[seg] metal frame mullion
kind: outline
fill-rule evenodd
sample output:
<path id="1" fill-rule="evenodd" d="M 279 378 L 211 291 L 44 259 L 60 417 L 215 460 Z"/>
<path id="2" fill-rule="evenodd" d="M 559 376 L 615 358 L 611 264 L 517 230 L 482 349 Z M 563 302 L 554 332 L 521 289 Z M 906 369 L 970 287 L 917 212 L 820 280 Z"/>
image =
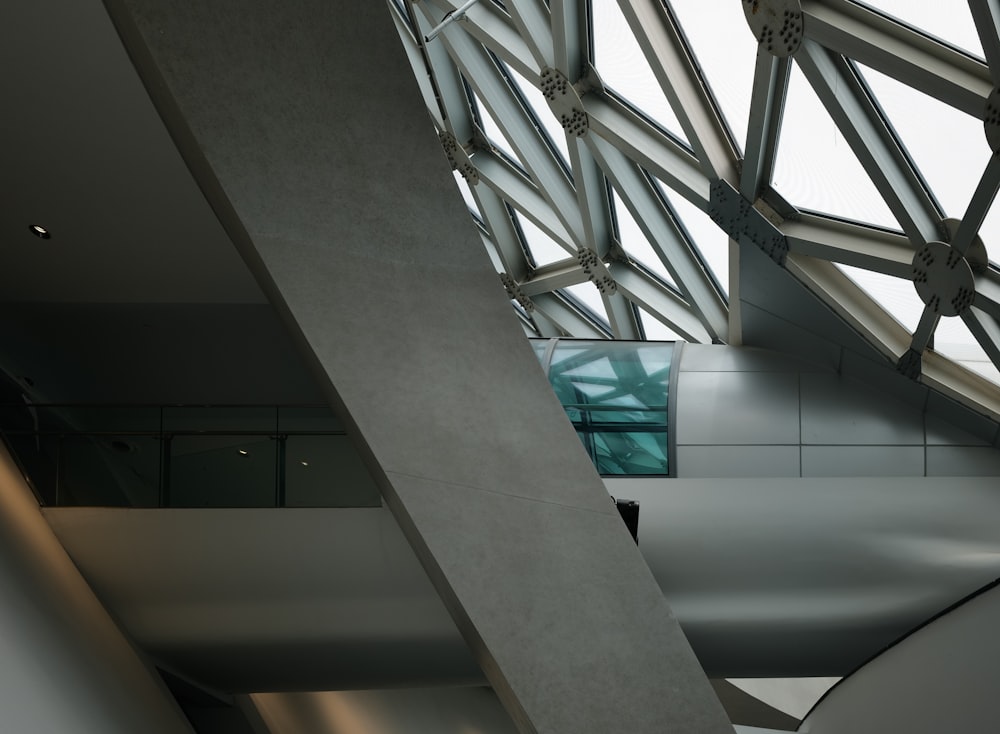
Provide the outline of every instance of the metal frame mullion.
<path id="1" fill-rule="evenodd" d="M 618 291 L 612 293 L 601 293 L 602 298 L 612 332 L 616 339 L 633 340 L 641 340 L 642 333 L 632 305 L 622 292 Z"/>
<path id="2" fill-rule="evenodd" d="M 962 318 L 969 330 L 986 352 L 993 364 L 1000 370 L 1000 321 L 990 314 L 975 307 L 972 307 L 962 314 Z"/>
<path id="3" fill-rule="evenodd" d="M 605 339 L 609 338 L 609 333 L 604 325 L 598 325 L 556 293 L 542 293 L 532 299 L 536 309 L 564 332 L 574 337 L 583 338 Z"/>
<path id="4" fill-rule="evenodd" d="M 700 76 L 696 62 L 692 59 L 674 18 L 661 0 L 617 0 L 625 17 L 696 154 L 703 170 L 709 178 L 727 180 L 731 185 L 737 186 L 737 155 L 720 114 Z"/>
<path id="5" fill-rule="evenodd" d="M 778 141 L 791 67 L 789 58 L 776 58 L 760 45 L 757 54 L 746 140 L 746 147 L 740 179 L 740 194 L 751 202 L 756 200 L 770 184 L 776 157 Z"/>
<path id="6" fill-rule="evenodd" d="M 636 163 L 605 141 L 588 136 L 588 146 L 647 238 L 685 297 L 700 316 L 707 331 L 715 338 L 722 339 L 728 332 L 728 316 L 725 303 L 708 274 L 690 248 L 688 241 L 677 225 L 675 219 L 648 178 Z"/>
<path id="7" fill-rule="evenodd" d="M 558 244 L 571 253 L 578 249 L 577 243 L 538 188 L 517 169 L 492 151 L 479 150 L 474 153 L 472 160 L 478 172 L 481 184 L 485 184 L 533 222 Z"/>
<path id="8" fill-rule="evenodd" d="M 996 319 L 1000 319 L 1000 273 L 994 270 L 988 270 L 975 276 L 976 292 L 974 306 L 990 314 Z"/>
<path id="9" fill-rule="evenodd" d="M 969 5 L 990 71 L 994 86 L 1000 85 L 1000 0 L 969 0 Z"/>
<path id="10" fill-rule="evenodd" d="M 567 141 L 570 155 L 570 162 L 576 187 L 578 204 L 581 212 L 584 230 L 584 244 L 602 258 L 609 252 L 615 237 L 608 192 L 603 172 L 591 153 L 585 141 L 575 137 L 568 137 Z"/>
<path id="11" fill-rule="evenodd" d="M 630 263 L 614 262 L 607 266 L 615 280 L 620 291 L 654 317 L 688 340 L 695 342 L 711 342 L 713 338 L 697 315 L 692 312 L 690 305 L 674 292 Z"/>
<path id="12" fill-rule="evenodd" d="M 858 158 L 905 233 L 918 248 L 928 241 L 941 239 L 940 228 L 942 217 L 936 206 L 894 135 L 884 121 L 846 59 L 826 49 L 810 39 L 804 39 L 795 58 L 817 95 Z"/>
<path id="13" fill-rule="evenodd" d="M 979 119 L 983 118 L 986 99 L 993 86 L 987 65 L 961 52 L 880 14 L 847 0 L 802 0 L 804 16 L 803 29 L 807 38 L 930 95 Z"/>
<path id="14" fill-rule="evenodd" d="M 478 3 L 467 10 L 463 18 L 446 29 L 438 39 L 460 35 L 463 30 L 523 76 L 534 83 L 538 81 L 540 70 L 533 62 L 533 57 L 528 43 L 524 40 L 511 20 L 495 3 L 486 0 Z M 454 11 L 463 4 L 465 0 L 422 0 L 417 4 L 422 7 L 424 14 L 436 25 L 441 21 L 446 13 Z M 430 10 L 432 4 L 437 12 Z"/>
<path id="15" fill-rule="evenodd" d="M 782 230 L 787 240 L 790 251 L 830 261 L 874 271 L 909 280 L 912 276 L 912 262 L 915 250 L 911 242 L 905 236 L 847 222 L 842 222 L 803 213 L 798 220 L 787 220 L 782 225 Z"/>
<path id="16" fill-rule="evenodd" d="M 424 103 L 436 126 L 439 130 L 448 128 L 445 122 L 435 86 L 437 73 L 428 68 L 427 60 L 423 53 L 420 45 L 412 35 L 412 31 L 407 20 L 401 16 L 401 11 L 395 3 L 389 2 L 390 10 L 393 19 L 422 95 Z"/>
<path id="17" fill-rule="evenodd" d="M 606 95 L 591 92 L 582 99 L 589 119 L 590 133 L 585 140 L 590 140 L 597 136 L 621 151 L 658 179 L 704 211 L 708 208 L 710 197 L 710 183 L 697 160 L 692 154 L 620 102 Z"/>
<path id="18" fill-rule="evenodd" d="M 550 11 L 541 0 L 505 0 L 505 4 L 514 25 L 522 36 L 527 42 L 533 57 L 540 68 L 548 67 L 554 65 L 554 53 Z"/>
<path id="19" fill-rule="evenodd" d="M 504 201 L 488 186 L 472 186 L 471 190 L 489 234 L 490 239 L 505 272 L 518 283 L 526 278 L 530 269 L 522 247 L 517 229 L 510 217 Z"/>
<path id="20" fill-rule="evenodd" d="M 1000 155 L 994 153 L 989 160 L 978 185 L 970 200 L 968 207 L 951 242 L 952 246 L 964 256 L 972 244 L 992 206 L 1000 186 Z"/>
<path id="21" fill-rule="evenodd" d="M 506 78 L 483 47 L 464 34 L 441 35 L 451 56 L 504 133 L 541 193 L 578 245 L 583 239 L 583 228 L 576 202 L 576 192 L 556 154 L 508 83 Z"/>
<path id="22" fill-rule="evenodd" d="M 573 83 L 584 76 L 590 62 L 590 39 L 589 20 L 587 16 L 586 0 L 550 0 L 551 23 L 553 40 L 553 65 Z"/>

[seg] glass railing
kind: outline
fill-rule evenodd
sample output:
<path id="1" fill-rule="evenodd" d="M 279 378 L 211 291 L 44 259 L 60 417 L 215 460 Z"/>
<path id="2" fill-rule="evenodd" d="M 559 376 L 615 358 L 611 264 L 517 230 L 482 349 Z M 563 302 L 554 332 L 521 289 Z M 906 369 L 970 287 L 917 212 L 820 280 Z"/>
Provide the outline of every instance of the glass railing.
<path id="1" fill-rule="evenodd" d="M 323 406 L 117 406 L 28 404 L 24 402 L 0 405 L 0 432 L 42 504 L 57 506 L 174 507 L 370 507 L 381 505 L 380 492 L 331 409 Z"/>
<path id="2" fill-rule="evenodd" d="M 533 340 L 533 347 L 566 413 L 599 472 L 603 475 L 669 475 L 668 388 L 674 344 L 669 342 L 592 341 L 554 339 L 550 340 Z"/>

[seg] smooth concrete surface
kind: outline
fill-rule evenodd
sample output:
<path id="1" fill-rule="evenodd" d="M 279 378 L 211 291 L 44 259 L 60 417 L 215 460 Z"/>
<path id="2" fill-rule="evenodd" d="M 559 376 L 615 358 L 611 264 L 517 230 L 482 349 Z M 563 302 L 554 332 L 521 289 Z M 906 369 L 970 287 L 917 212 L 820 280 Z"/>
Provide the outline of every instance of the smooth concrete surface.
<path id="1" fill-rule="evenodd" d="M 727 719 L 653 579 L 623 527 L 523 337 L 454 184 L 387 10 L 381 5 L 302 0 L 280 4 L 229 1 L 204 4 L 127 0 L 120 26 L 166 119 L 222 219 L 271 300 L 285 311 L 329 381 L 332 400 L 344 409 L 390 507 L 513 720 L 523 732 L 727 731 Z M 133 19 L 157 66 L 144 66 L 145 51 L 128 27 Z M 572 587 L 553 572 L 575 580 Z"/>
<path id="2" fill-rule="evenodd" d="M 604 479 L 612 495 L 640 502 L 638 543 L 709 675 L 722 677 L 786 677 L 841 676 L 920 623 L 1000 575 L 1000 497 L 992 477 L 965 478 L 886 477 L 880 478 Z"/>
<path id="3" fill-rule="evenodd" d="M 833 688 L 806 717 L 798 731 L 813 734 L 883 734 L 890 731 L 911 734 L 939 734 L 943 732 L 996 732 L 998 716 L 997 692 L 1000 688 L 1000 636 L 997 632 L 997 620 L 1000 616 L 1000 587 L 993 587 L 920 629 L 887 650 Z"/>
<path id="4" fill-rule="evenodd" d="M 251 698 L 267 724 L 271 734 L 445 734 L 514 734 L 517 730 L 492 691 L 482 687 L 407 689 L 274 694 L 270 693 L 256 694 Z"/>
<path id="5" fill-rule="evenodd" d="M 191 734 L 192 730 L 160 678 L 133 648 L 91 590 L 44 519 L 27 485 L 5 449 L 0 445 L 0 707 L 3 730 L 23 734 L 50 734 L 57 731 L 73 734 Z"/>
<path id="6" fill-rule="evenodd" d="M 388 509 L 129 510 L 96 508 L 48 508 L 44 515 L 82 573 L 137 642 L 173 667 L 221 690 L 286 690 L 480 684 L 485 679 Z M 640 501 L 639 548 L 674 609 L 700 660 L 713 677 L 843 675 L 909 629 L 1000 574 L 1000 533 L 994 520 L 1000 509 L 994 478 L 739 478 L 725 479 L 605 479 L 610 494 Z M 530 526 L 553 534 L 559 525 L 541 510 Z M 490 588 L 495 563 L 484 559 L 478 582 Z M 550 564 L 539 577 L 582 573 L 579 569 L 560 570 Z M 441 511 L 459 521 L 464 504 Z M 480 592 L 487 600 L 502 592 L 500 586 Z"/>

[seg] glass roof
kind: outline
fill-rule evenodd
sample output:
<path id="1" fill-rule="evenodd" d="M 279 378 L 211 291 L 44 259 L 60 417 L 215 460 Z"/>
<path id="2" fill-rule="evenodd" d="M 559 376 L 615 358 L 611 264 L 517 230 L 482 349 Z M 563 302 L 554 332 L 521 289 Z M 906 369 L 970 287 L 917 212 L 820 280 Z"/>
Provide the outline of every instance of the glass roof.
<path id="1" fill-rule="evenodd" d="M 982 49 L 1000 47 L 998 9 L 984 2 L 975 19 L 968 3 L 921 0 L 821 0 L 802 8 L 793 0 L 760 0 L 755 6 L 789 13 L 787 27 L 767 29 L 736 0 L 626 0 L 551 4 L 538 0 L 481 0 L 460 13 L 461 0 L 421 0 L 404 7 L 390 1 L 402 39 L 436 82 L 427 106 L 441 133 L 453 136 L 463 150 L 451 157 L 458 171 L 467 157 L 480 176 L 460 183 L 471 212 L 478 217 L 495 263 L 539 307 L 522 311 L 525 328 L 536 334 L 728 341 L 731 248 L 752 246 L 747 237 L 737 245 L 712 219 L 714 182 L 722 181 L 788 238 L 790 268 L 818 297 L 852 299 L 832 306 L 904 373 L 919 378 L 928 361 L 914 358 L 933 352 L 969 369 L 948 377 L 1000 395 L 978 375 L 1000 383 L 1000 209 L 993 205 L 1000 172 L 983 127 L 993 82 Z M 958 262 L 971 297 L 950 292 L 949 278 L 923 270 L 930 284 L 917 286 L 911 260 L 932 240 Z M 790 32 L 782 47 L 790 56 L 774 57 L 757 36 Z M 895 319 L 898 338 L 886 336 L 880 311 Z M 936 305 L 950 299 L 959 304 L 953 316 Z M 425 37 L 443 21 L 446 25 L 433 41 Z"/>

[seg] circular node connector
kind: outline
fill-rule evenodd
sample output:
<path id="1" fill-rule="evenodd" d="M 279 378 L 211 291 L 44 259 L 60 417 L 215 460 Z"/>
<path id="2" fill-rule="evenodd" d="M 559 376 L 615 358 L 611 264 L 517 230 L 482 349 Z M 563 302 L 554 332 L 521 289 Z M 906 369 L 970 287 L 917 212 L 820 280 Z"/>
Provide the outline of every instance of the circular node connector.
<path id="1" fill-rule="evenodd" d="M 948 244 L 932 240 L 917 252 L 912 261 L 912 277 L 917 292 L 924 304 L 942 316 L 958 316 L 970 307 L 975 296 L 975 286 L 973 273 L 968 261 Z"/>
<path id="2" fill-rule="evenodd" d="M 989 263 L 988 253 L 985 245 L 979 234 L 976 234 L 964 255 L 974 273 L 979 273 L 984 272 L 988 269 Z M 949 242 L 953 242 L 961 223 L 959 219 L 949 218 L 942 221 L 949 234 Z"/>
<path id="3" fill-rule="evenodd" d="M 1000 88 L 994 88 L 987 99 L 984 114 L 984 128 L 989 147 L 994 154 L 1000 151 Z"/>
<path id="4" fill-rule="evenodd" d="M 800 2 L 796 0 L 743 0 L 743 8 L 748 24 L 759 44 L 775 57 L 788 57 L 798 50 L 803 37 L 803 15 Z"/>
<path id="5" fill-rule="evenodd" d="M 589 131 L 589 118 L 583 108 L 581 99 L 577 91 L 565 76 L 557 70 L 552 68 L 544 68 L 540 76 L 540 88 L 553 113 L 567 133 L 577 137 L 584 135 Z"/>

